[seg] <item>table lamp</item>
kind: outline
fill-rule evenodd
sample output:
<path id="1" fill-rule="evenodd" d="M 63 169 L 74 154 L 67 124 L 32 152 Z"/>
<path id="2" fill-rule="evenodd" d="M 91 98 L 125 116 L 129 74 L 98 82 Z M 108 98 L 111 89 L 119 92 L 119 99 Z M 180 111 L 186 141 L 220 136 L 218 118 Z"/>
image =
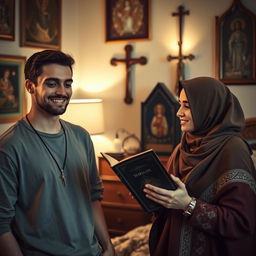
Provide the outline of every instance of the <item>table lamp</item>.
<path id="1" fill-rule="evenodd" d="M 80 126 L 86 129 L 91 135 L 100 134 L 104 132 L 104 128 L 103 105 L 103 101 L 100 99 L 71 99 L 68 106 L 66 112 L 60 117 L 63 119 L 67 121 Z"/>

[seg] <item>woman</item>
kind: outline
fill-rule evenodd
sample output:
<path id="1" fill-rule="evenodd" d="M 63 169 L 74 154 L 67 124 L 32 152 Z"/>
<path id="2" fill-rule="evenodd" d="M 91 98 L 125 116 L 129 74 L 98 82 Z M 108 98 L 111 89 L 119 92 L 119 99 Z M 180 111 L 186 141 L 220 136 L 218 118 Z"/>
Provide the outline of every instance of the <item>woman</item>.
<path id="1" fill-rule="evenodd" d="M 256 242 L 256 200 L 255 169 L 250 156 L 251 152 L 247 143 L 238 135 L 244 124 L 244 114 L 237 99 L 224 84 L 212 78 L 206 77 L 200 77 L 181 82 L 180 105 L 177 115 L 180 119 L 181 128 L 183 135 L 181 142 L 176 148 L 169 159 L 167 167 L 178 187 L 176 191 L 169 191 L 147 184 L 145 188 L 146 196 L 164 206 L 163 211 L 157 214 L 150 233 L 150 250 L 152 256 L 201 255 L 205 256 L 218 255 L 232 256 L 241 255 L 251 256 L 255 254 Z"/>

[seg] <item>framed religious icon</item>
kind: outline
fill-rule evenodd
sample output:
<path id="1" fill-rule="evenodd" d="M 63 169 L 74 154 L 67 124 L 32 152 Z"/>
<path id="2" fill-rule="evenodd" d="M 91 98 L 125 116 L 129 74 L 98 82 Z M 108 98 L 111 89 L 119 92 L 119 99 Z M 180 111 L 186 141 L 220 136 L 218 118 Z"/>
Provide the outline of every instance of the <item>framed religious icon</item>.
<path id="1" fill-rule="evenodd" d="M 21 0 L 20 5 L 20 45 L 23 46 L 34 47 L 39 48 L 59 50 L 61 42 L 61 0 Z"/>
<path id="2" fill-rule="evenodd" d="M 234 0 L 234 1 L 230 8 L 221 16 L 216 18 L 216 68 L 217 78 L 227 84 L 256 84 L 256 47 L 255 49 L 256 41 L 256 17 L 252 12 L 242 5 L 241 0 Z"/>
<path id="3" fill-rule="evenodd" d="M 105 22 L 106 26 L 105 30 L 106 36 L 106 42 L 137 40 L 145 40 L 149 39 L 149 0 L 105 0 Z"/>
<path id="4" fill-rule="evenodd" d="M 24 80 L 24 73 L 23 73 L 25 62 L 26 57 L 18 56 L 0 55 L 0 123 L 8 123 L 15 122 L 21 118 L 26 108 L 25 89 L 23 84 Z"/>
<path id="5" fill-rule="evenodd" d="M 14 37 L 15 29 L 15 5 L 15 0 L 1 0 L 0 3 L 0 39 L 9 40 L 14 41 L 15 35 Z"/>
<path id="6" fill-rule="evenodd" d="M 177 100 L 163 83 L 158 83 L 152 91 L 146 100 L 141 105 L 141 114 L 142 118 L 141 133 L 141 144 L 142 150 L 154 149 L 158 154 L 170 154 L 173 150 L 175 146 L 179 143 L 181 134 L 180 129 L 180 125 L 178 117 L 176 115 L 177 110 L 178 112 L 179 105 Z"/>

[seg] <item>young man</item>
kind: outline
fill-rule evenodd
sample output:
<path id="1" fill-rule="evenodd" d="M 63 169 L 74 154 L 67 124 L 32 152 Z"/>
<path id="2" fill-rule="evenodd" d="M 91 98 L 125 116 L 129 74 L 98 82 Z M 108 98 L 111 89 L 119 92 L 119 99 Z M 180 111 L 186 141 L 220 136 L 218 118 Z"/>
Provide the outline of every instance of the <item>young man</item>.
<path id="1" fill-rule="evenodd" d="M 72 93 L 72 67 L 74 60 L 70 56 L 58 51 L 46 50 L 34 54 L 27 60 L 25 68 L 25 87 L 31 95 L 32 104 L 30 112 L 2 135 L 0 141 L 0 254 L 7 256 L 18 256 L 22 255 L 31 256 L 97 256 L 101 255 L 108 256 L 115 255 L 107 230 L 101 206 L 99 201 L 102 197 L 102 184 L 97 171 L 93 146 L 89 134 L 83 128 L 64 121 L 58 117 L 65 112 Z"/>

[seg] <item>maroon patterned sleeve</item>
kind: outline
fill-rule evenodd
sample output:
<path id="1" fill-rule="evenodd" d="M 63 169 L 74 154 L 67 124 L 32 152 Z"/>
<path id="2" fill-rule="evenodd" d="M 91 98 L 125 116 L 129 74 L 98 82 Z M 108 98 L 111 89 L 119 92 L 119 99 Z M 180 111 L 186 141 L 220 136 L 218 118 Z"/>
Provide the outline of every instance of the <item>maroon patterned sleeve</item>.
<path id="1" fill-rule="evenodd" d="M 233 182 L 228 184 L 227 184 L 218 191 L 214 203 L 205 202 L 197 199 L 196 206 L 191 217 L 188 218 L 189 224 L 198 230 L 214 235 L 219 235 L 223 237 L 236 238 L 253 233 L 256 225 L 256 195 L 254 189 L 248 184 L 241 182 Z"/>
<path id="2" fill-rule="evenodd" d="M 214 229 L 216 225 L 217 221 L 217 207 L 214 205 L 207 203 L 204 202 L 197 199 L 196 206 L 192 215 L 190 219 L 190 224 L 203 230 L 204 231 L 209 231 Z"/>

